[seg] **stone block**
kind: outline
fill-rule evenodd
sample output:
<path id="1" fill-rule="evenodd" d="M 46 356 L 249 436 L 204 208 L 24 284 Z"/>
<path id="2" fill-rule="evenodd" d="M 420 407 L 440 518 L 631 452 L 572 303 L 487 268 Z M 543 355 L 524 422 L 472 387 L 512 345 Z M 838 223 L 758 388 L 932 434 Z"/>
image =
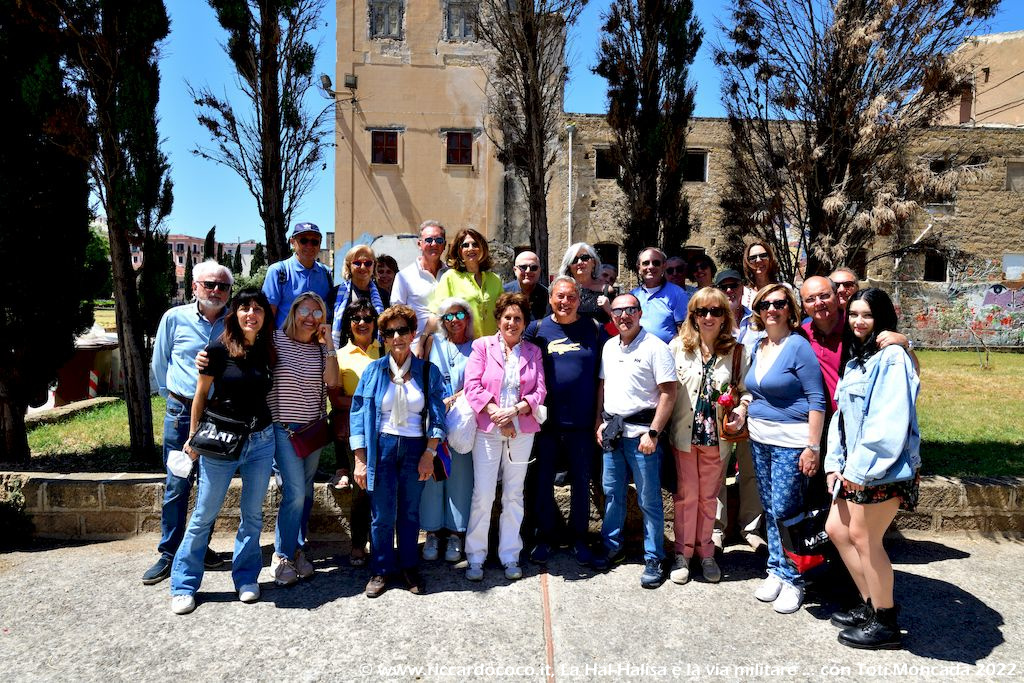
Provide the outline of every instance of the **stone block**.
<path id="1" fill-rule="evenodd" d="M 104 511 L 102 512 L 87 512 L 81 514 L 82 524 L 82 535 L 87 538 L 108 537 L 122 537 L 134 535 L 138 530 L 138 514 L 134 512 L 124 512 Z"/>
<path id="2" fill-rule="evenodd" d="M 343 518 L 337 515 L 332 515 L 318 514 L 314 511 L 309 522 L 309 530 L 311 535 L 322 536 L 326 535 L 333 536 L 349 536 L 350 531 L 347 517 Z"/>
<path id="3" fill-rule="evenodd" d="M 214 533 L 225 532 L 236 533 L 240 523 L 240 518 L 238 515 L 226 514 L 223 510 L 217 518 L 214 525 Z M 267 526 L 264 523 L 264 528 Z"/>
<path id="4" fill-rule="evenodd" d="M 44 510 L 43 488 L 42 483 L 39 479 L 31 477 L 25 477 L 22 481 L 22 494 L 25 500 L 25 508 L 26 512 L 30 513 Z"/>
<path id="5" fill-rule="evenodd" d="M 240 478 L 233 478 L 226 493 L 225 499 L 222 505 L 222 510 L 227 511 L 240 511 L 240 501 L 242 490 L 242 483 Z"/>
<path id="6" fill-rule="evenodd" d="M 930 510 L 956 509 L 964 505 L 963 485 L 957 480 L 941 477 L 923 478 L 920 487 L 919 507 Z"/>
<path id="7" fill-rule="evenodd" d="M 108 482 L 101 484 L 103 510 L 130 510 L 142 512 L 147 512 L 159 510 L 161 505 L 164 491 L 163 486 L 158 484 L 129 482 Z"/>
<path id="8" fill-rule="evenodd" d="M 943 532 L 954 531 L 986 531 L 985 517 L 979 515 L 961 514 L 953 514 L 951 515 L 941 515 L 939 521 L 938 530 Z"/>
<path id="9" fill-rule="evenodd" d="M 44 484 L 45 510 L 100 510 L 100 499 L 99 484 L 95 481 L 83 481 L 49 480 Z"/>
<path id="10" fill-rule="evenodd" d="M 264 534 L 268 533 L 273 535 L 276 525 L 277 517 L 276 512 L 269 514 L 265 513 L 263 519 L 263 526 L 262 530 Z M 271 536 L 271 542 L 273 540 Z"/>
<path id="11" fill-rule="evenodd" d="M 1011 492 L 1011 509 L 1016 510 L 1024 510 L 1024 477 L 1014 477 L 1012 483 L 1010 484 Z"/>
<path id="12" fill-rule="evenodd" d="M 935 517 L 932 513 L 920 512 L 900 512 L 895 519 L 892 528 L 899 530 L 932 531 L 935 526 Z"/>
<path id="13" fill-rule="evenodd" d="M 1008 510 L 1012 490 L 1008 483 L 1002 480 L 993 478 L 980 478 L 976 479 L 965 479 L 963 483 L 966 503 L 968 507 L 987 507 L 999 510 Z"/>
<path id="14" fill-rule="evenodd" d="M 140 515 L 138 533 L 161 533 L 161 515 L 157 513 L 158 514 L 150 514 Z"/>
<path id="15" fill-rule="evenodd" d="M 81 534 L 81 522 L 78 513 L 38 513 L 30 516 L 35 528 L 35 535 L 41 537 L 72 538 L 79 538 Z"/>
<path id="16" fill-rule="evenodd" d="M 1024 533 L 1024 514 L 1018 513 L 1007 513 L 1005 514 L 990 514 L 987 518 L 987 531 L 992 532 L 1009 532 Z"/>

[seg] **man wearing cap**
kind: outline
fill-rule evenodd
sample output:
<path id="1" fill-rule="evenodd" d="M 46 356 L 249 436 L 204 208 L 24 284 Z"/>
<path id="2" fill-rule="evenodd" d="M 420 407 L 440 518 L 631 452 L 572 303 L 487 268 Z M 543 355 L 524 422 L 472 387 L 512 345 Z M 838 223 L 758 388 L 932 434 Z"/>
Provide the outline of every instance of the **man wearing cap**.
<path id="1" fill-rule="evenodd" d="M 272 264 L 268 269 L 262 290 L 270 302 L 275 319 L 275 325 L 278 329 L 283 325 L 292 303 L 297 296 L 306 292 L 314 292 L 326 302 L 329 317 L 333 309 L 333 297 L 334 287 L 332 273 L 327 266 L 317 261 L 322 238 L 320 229 L 316 224 L 308 222 L 295 223 L 289 240 L 294 253 L 290 258 Z"/>
<path id="2" fill-rule="evenodd" d="M 191 408 L 198 381 L 198 371 L 195 365 L 195 357 L 209 342 L 222 334 L 233 277 L 228 269 L 211 259 L 193 266 L 193 290 L 194 302 L 171 308 L 161 318 L 155 338 L 151 365 L 154 381 L 160 395 L 166 399 L 163 435 L 163 459 L 166 470 L 169 452 L 181 450 L 189 435 L 191 420 Z M 158 548 L 161 558 L 143 574 L 143 583 L 149 585 L 158 583 L 169 576 L 173 558 L 184 535 L 190 491 L 197 471 L 194 466 L 189 476 L 179 477 L 167 468 L 164 497 L 161 510 L 161 537 Z M 205 563 L 206 568 L 218 567 L 222 560 L 207 548 Z"/>
<path id="3" fill-rule="evenodd" d="M 679 326 L 686 320 L 688 303 L 690 295 L 680 287 L 666 280 L 664 274 L 666 256 L 661 250 L 654 247 L 648 247 L 641 252 L 636 261 L 641 284 L 630 292 L 637 298 L 643 310 L 643 315 L 640 322 L 643 328 L 667 344 L 676 334 Z"/>
<path id="4" fill-rule="evenodd" d="M 533 251 L 523 251 L 515 258 L 514 274 L 516 279 L 504 285 L 504 291 L 512 293 L 523 293 L 528 297 L 532 320 L 539 320 L 544 317 L 548 306 L 548 289 L 539 283 L 541 275 L 539 257 Z"/>
<path id="5" fill-rule="evenodd" d="M 430 308 L 430 300 L 440 278 L 447 268 L 443 263 L 441 258 L 446 242 L 445 227 L 436 220 L 429 219 L 420 224 L 420 237 L 417 243 L 420 253 L 416 260 L 399 271 L 395 278 L 391 294 L 391 304 L 407 304 L 417 315 L 417 333 L 413 347 L 418 349 L 420 337 L 433 313 Z"/>

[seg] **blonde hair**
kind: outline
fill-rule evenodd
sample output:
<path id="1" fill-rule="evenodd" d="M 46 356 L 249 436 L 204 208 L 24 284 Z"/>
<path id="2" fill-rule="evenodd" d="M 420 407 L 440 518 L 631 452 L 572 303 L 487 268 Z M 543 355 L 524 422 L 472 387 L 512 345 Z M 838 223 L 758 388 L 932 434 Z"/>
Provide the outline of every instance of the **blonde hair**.
<path id="1" fill-rule="evenodd" d="M 722 291 L 713 287 L 704 287 L 696 292 L 690 299 L 687 309 L 687 318 L 680 330 L 679 334 L 684 350 L 691 352 L 698 350 L 700 345 L 699 327 L 695 315 L 696 308 L 701 307 L 711 308 L 718 307 L 725 309 L 722 326 L 714 343 L 713 353 L 717 356 L 724 356 L 731 353 L 736 342 L 733 335 L 735 328 L 735 322 L 728 299 Z"/>
<path id="2" fill-rule="evenodd" d="M 323 314 L 318 323 L 327 323 L 327 314 L 326 305 L 322 298 L 317 294 L 313 292 L 305 292 L 296 297 L 281 328 L 290 339 L 297 339 L 295 335 L 297 323 L 298 309 L 304 301 L 312 301 L 317 304 Z"/>
<path id="3" fill-rule="evenodd" d="M 371 260 L 376 264 L 376 257 L 372 248 L 369 245 L 362 244 L 351 247 L 346 253 L 343 264 L 342 275 L 345 280 L 351 280 L 351 263 L 357 255 L 364 254 L 368 255 Z M 371 278 L 375 275 L 371 270 Z"/>

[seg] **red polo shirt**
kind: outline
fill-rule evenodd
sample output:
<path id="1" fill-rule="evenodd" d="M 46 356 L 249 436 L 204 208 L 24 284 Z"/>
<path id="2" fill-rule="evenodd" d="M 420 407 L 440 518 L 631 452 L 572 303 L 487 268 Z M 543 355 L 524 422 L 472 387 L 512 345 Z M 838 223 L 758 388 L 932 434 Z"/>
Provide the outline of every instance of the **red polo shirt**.
<path id="1" fill-rule="evenodd" d="M 822 334 L 813 326 L 813 321 L 809 321 L 803 324 L 802 328 L 811 345 L 820 365 L 829 403 L 828 415 L 836 411 L 835 392 L 838 383 L 842 351 L 842 339 L 844 327 L 842 315 L 840 316 L 831 332 L 827 334 Z"/>

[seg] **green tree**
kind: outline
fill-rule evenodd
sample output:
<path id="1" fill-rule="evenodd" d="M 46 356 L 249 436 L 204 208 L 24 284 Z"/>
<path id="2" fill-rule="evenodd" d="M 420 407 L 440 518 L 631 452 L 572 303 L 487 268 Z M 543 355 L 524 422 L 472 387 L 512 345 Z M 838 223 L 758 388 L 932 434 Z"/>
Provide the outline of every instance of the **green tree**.
<path id="1" fill-rule="evenodd" d="M 233 256 L 231 267 L 232 273 L 236 276 L 241 275 L 243 268 L 243 264 L 241 250 L 241 244 L 236 244 Z"/>
<path id="2" fill-rule="evenodd" d="M 265 265 L 268 265 L 265 251 L 262 243 L 257 243 L 254 249 L 249 270 L 250 274 L 254 273 Z"/>
<path id="3" fill-rule="evenodd" d="M 144 256 L 143 266 L 140 271 L 138 284 L 140 301 L 147 337 L 155 336 L 160 319 L 170 306 L 177 291 L 176 275 L 172 256 L 168 248 L 166 232 L 156 231 L 147 236 L 142 249 Z"/>
<path id="4" fill-rule="evenodd" d="M 112 298 L 113 284 L 108 237 L 91 228 L 85 254 L 85 272 L 82 284 L 84 291 L 90 300 Z"/>
<path id="5" fill-rule="evenodd" d="M 217 243 L 217 250 L 216 258 L 217 262 L 226 265 L 228 264 L 224 264 L 224 247 L 223 243 Z"/>
<path id="6" fill-rule="evenodd" d="M 686 133 L 693 110 L 695 89 L 687 84 L 688 71 L 702 42 L 703 31 L 693 13 L 692 0 L 615 0 L 605 14 L 598 61 L 593 71 L 608 81 L 609 110 L 606 118 L 616 137 L 611 150 L 620 167 L 618 183 L 625 196 L 626 210 L 620 220 L 627 264 L 633 264 L 644 246 L 659 245 L 670 254 L 679 254 L 691 231 L 688 199 L 682 189 L 685 166 Z"/>
<path id="7" fill-rule="evenodd" d="M 240 176 L 255 199 L 263 223 L 271 262 L 289 258 L 286 234 L 292 213 L 316 180 L 318 172 L 326 169 L 325 152 L 331 145 L 328 138 L 334 103 L 315 114 L 307 110 L 304 100 L 313 83 L 317 48 L 305 39 L 316 26 L 323 8 L 323 0 L 208 0 L 227 36 L 226 52 L 234 65 L 248 115 L 208 88 L 189 89 L 199 110 L 198 122 L 207 129 L 214 144 L 212 148 L 197 147 L 192 153 L 226 166 Z"/>
<path id="8" fill-rule="evenodd" d="M 193 284 L 193 278 L 192 271 L 193 265 L 191 261 L 191 257 L 187 255 L 184 269 L 183 292 L 183 297 L 186 301 L 192 296 Z"/>
<path id="9" fill-rule="evenodd" d="M 258 288 L 262 288 L 269 265 L 263 265 L 258 269 L 251 270 L 251 275 L 242 275 L 235 278 L 233 289 L 233 294 L 247 287 Z"/>
<path id="10" fill-rule="evenodd" d="M 217 248 L 215 232 L 217 226 L 213 225 L 205 237 L 203 253 L 203 260 L 214 259 L 217 253 Z"/>
<path id="11" fill-rule="evenodd" d="M 63 66 L 66 46 L 61 42 L 59 13 L 51 6 L 28 8 L 17 0 L 0 0 L 0 108 L 4 113 L 4 141 L 0 148 L 0 287 L 0 441 L 0 462 L 27 462 L 30 456 L 24 421 L 27 406 L 44 403 L 48 386 L 55 378 L 58 370 L 74 353 L 74 336 L 86 330 L 92 319 L 91 292 L 78 285 L 86 278 L 86 251 L 90 243 L 88 165 L 90 137 L 84 126 L 85 100 L 70 88 Z"/>

